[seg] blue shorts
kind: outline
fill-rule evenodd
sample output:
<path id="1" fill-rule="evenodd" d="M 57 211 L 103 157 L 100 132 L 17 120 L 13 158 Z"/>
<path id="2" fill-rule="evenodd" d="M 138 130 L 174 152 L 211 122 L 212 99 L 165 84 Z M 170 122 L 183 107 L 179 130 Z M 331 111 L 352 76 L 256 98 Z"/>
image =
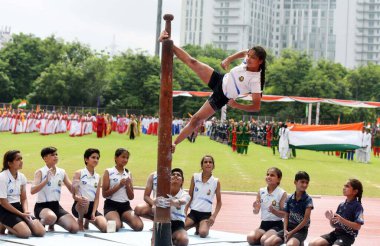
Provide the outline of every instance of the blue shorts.
<path id="1" fill-rule="evenodd" d="M 189 218 L 193 220 L 195 224 L 199 224 L 201 221 L 209 219 L 211 215 L 211 212 L 200 212 L 195 210 L 191 210 L 189 214 L 188 215 Z"/>
<path id="2" fill-rule="evenodd" d="M 88 212 L 84 215 L 84 219 L 85 218 L 89 220 L 91 219 L 91 216 L 93 209 L 94 202 L 93 201 L 89 203 Z M 77 203 L 77 202 L 76 200 L 72 206 L 72 213 L 77 219 L 79 216 L 79 215 L 75 207 Z M 100 212 L 96 211 L 95 213 L 95 217 L 99 216 L 103 216 L 102 215 Z"/>
<path id="3" fill-rule="evenodd" d="M 228 103 L 229 99 L 225 96 L 222 88 L 223 80 L 224 75 L 219 73 L 215 71 L 213 71 L 210 80 L 208 84 L 208 87 L 213 90 L 213 94 L 209 97 L 208 101 L 213 109 L 216 111 L 220 109 Z"/>
<path id="4" fill-rule="evenodd" d="M 119 216 L 122 217 L 122 215 L 124 212 L 132 210 L 131 206 L 129 201 L 125 202 L 118 202 L 108 199 L 106 199 L 104 203 L 104 215 L 112 211 L 114 211 L 118 212 Z"/>
<path id="5" fill-rule="evenodd" d="M 25 220 L 21 217 L 7 210 L 0 205 L 0 223 L 11 228 L 12 228 L 20 222 L 24 221 Z M 22 212 L 24 212 L 22 208 L 22 207 L 21 203 L 17 202 L 18 203 L 11 203 L 11 205 L 19 211 Z M 32 218 L 33 220 L 36 219 L 33 215 Z"/>
<path id="6" fill-rule="evenodd" d="M 34 212 L 35 216 L 39 219 L 41 219 L 40 216 L 41 211 L 45 208 L 47 208 L 53 211 L 57 218 L 57 221 L 63 216 L 69 213 L 61 207 L 58 201 L 51 201 L 53 202 L 36 203 L 34 208 Z"/>
<path id="7" fill-rule="evenodd" d="M 321 236 L 324 239 L 331 245 L 348 246 L 352 245 L 354 243 L 355 239 L 355 237 L 343 232 L 342 232 L 333 231 L 329 233 Z"/>
<path id="8" fill-rule="evenodd" d="M 274 230 L 277 232 L 281 230 L 283 230 L 283 221 L 281 220 L 279 221 L 261 221 L 261 223 L 259 229 L 261 229 L 265 231 Z"/>

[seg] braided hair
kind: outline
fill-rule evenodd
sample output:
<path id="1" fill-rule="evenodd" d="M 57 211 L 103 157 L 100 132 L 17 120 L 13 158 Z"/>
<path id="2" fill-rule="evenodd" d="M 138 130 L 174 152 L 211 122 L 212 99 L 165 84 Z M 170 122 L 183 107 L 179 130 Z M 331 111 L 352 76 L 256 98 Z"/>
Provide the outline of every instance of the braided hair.
<path id="1" fill-rule="evenodd" d="M 256 56 L 261 60 L 262 60 L 262 62 L 260 66 L 261 73 L 260 76 L 261 87 L 261 91 L 263 91 L 265 86 L 265 79 L 266 61 L 266 52 L 264 48 L 260 46 L 254 46 L 254 47 L 250 49 L 254 51 Z"/>

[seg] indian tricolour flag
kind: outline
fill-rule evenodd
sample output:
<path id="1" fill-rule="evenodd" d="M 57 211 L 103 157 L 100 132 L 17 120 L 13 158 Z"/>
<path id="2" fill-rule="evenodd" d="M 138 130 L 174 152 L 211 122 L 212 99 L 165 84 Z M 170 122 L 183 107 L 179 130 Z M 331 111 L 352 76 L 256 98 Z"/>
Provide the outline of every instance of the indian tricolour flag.
<path id="1" fill-rule="evenodd" d="M 18 108 L 25 108 L 27 104 L 27 101 L 26 100 L 22 100 L 18 105 Z"/>
<path id="2" fill-rule="evenodd" d="M 289 142 L 290 146 L 301 149 L 305 149 L 321 151 L 333 151 L 338 150 L 340 151 L 357 149 L 361 147 L 362 137 L 362 133 L 363 123 L 356 123 L 352 124 L 328 125 L 295 125 L 291 128 L 289 127 L 290 131 L 289 136 Z"/>

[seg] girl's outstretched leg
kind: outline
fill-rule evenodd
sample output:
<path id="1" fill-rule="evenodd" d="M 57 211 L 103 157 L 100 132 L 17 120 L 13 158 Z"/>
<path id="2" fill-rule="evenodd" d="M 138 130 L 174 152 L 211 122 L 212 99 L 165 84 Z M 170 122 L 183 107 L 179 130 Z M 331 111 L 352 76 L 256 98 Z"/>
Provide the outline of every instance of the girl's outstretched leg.
<path id="1" fill-rule="evenodd" d="M 174 142 L 174 145 L 176 145 L 183 141 L 186 137 L 193 133 L 194 129 L 199 125 L 205 120 L 206 120 L 215 113 L 214 109 L 213 109 L 208 101 L 206 101 L 203 105 L 197 112 L 197 113 L 192 116 L 189 123 L 185 126 L 177 137 Z"/>

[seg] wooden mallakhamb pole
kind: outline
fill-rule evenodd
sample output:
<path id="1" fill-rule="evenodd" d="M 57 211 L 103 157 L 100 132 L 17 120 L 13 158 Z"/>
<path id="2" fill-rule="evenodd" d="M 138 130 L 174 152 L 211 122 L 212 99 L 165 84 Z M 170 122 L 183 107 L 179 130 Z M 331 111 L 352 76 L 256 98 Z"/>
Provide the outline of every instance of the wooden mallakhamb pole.
<path id="1" fill-rule="evenodd" d="M 157 196 L 167 197 L 167 194 L 170 194 L 170 185 L 171 169 L 172 155 L 171 151 L 172 141 L 171 129 L 172 125 L 173 111 L 172 84 L 173 54 L 173 40 L 167 39 L 162 41 L 161 70 L 161 84 L 159 106 L 159 119 L 158 142 L 157 183 Z M 167 246 L 172 245 L 171 236 L 171 225 L 170 208 L 162 208 L 156 207 L 154 222 L 155 246 Z M 168 33 L 170 39 L 171 31 L 171 22 L 174 18 L 173 15 L 167 14 L 162 18 L 166 21 L 165 25 L 165 29 Z"/>

